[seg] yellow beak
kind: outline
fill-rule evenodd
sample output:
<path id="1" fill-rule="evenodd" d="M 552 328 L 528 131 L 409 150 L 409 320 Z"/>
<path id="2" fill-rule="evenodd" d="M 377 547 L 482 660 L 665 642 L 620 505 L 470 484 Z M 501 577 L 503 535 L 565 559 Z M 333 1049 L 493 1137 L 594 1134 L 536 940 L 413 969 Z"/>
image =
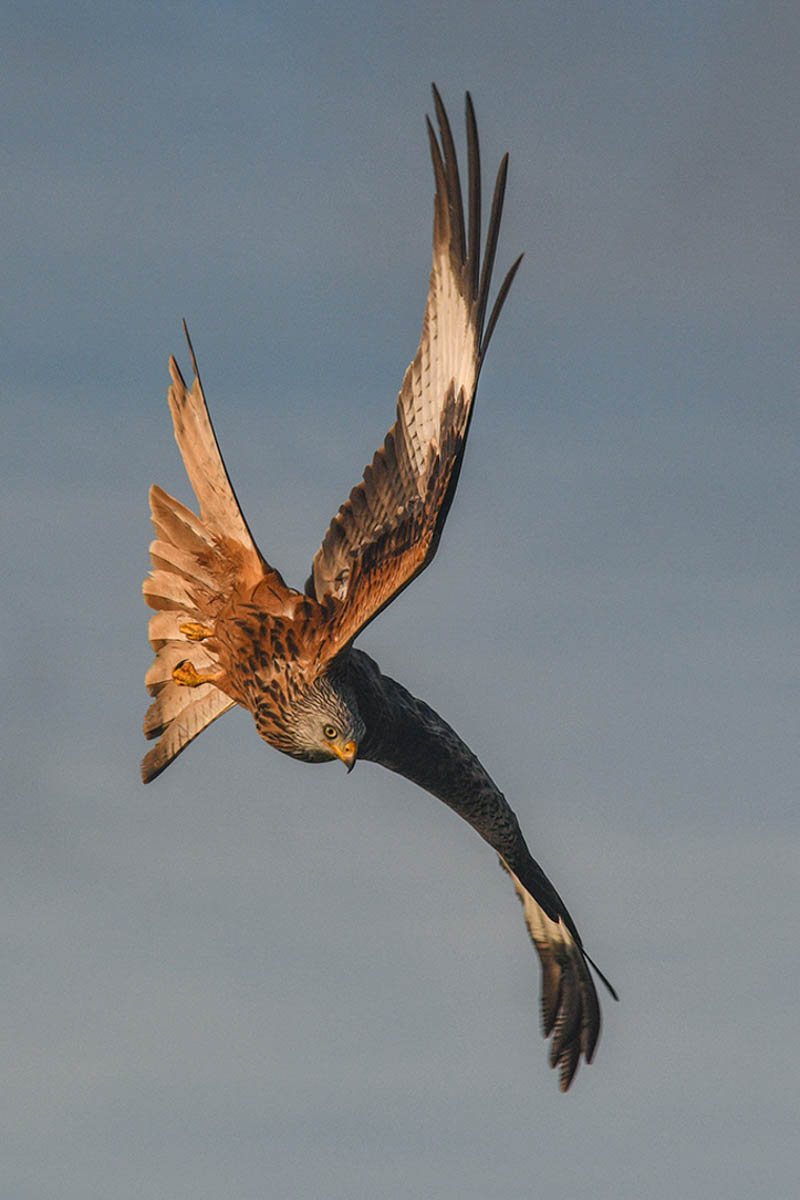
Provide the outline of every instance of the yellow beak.
<path id="1" fill-rule="evenodd" d="M 358 747 L 356 741 L 349 741 L 342 746 L 329 742 L 325 743 L 334 755 L 340 759 L 346 766 L 349 773 L 354 767 L 357 757 Z"/>

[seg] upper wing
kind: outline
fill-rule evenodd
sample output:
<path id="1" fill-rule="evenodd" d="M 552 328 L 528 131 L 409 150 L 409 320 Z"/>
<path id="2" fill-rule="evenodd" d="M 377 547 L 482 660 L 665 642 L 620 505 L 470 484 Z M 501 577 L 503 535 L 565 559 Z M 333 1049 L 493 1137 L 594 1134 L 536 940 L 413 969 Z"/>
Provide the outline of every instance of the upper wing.
<path id="1" fill-rule="evenodd" d="M 476 123 L 470 95 L 465 98 L 468 157 L 468 228 L 465 224 L 457 158 L 446 112 L 435 86 L 433 90 L 442 146 L 427 121 L 436 184 L 432 270 L 420 345 L 404 379 L 397 406 L 397 419 L 364 475 L 333 519 L 315 559 L 305 591 L 327 605 L 330 613 L 325 653 L 330 658 L 344 646 L 429 563 L 434 554 L 457 483 L 480 369 L 489 341 L 520 259 L 508 271 L 486 323 L 486 311 L 502 211 L 508 156 L 504 156 L 498 171 L 482 266 L 480 260 L 480 163 Z"/>

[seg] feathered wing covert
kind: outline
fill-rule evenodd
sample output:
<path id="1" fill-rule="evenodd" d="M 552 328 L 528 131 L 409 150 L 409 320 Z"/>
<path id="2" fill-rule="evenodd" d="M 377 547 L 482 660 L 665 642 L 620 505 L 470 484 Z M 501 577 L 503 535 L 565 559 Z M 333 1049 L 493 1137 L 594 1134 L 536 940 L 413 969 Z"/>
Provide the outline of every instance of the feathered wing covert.
<path id="1" fill-rule="evenodd" d="M 578 931 L 560 897 L 529 852 L 513 812 L 476 757 L 436 713 L 388 677 L 362 652 L 352 649 L 353 639 L 433 558 L 457 484 L 480 370 L 491 335 L 520 260 L 509 269 L 486 320 L 506 179 L 507 155 L 498 170 L 484 252 L 481 260 L 481 179 L 477 131 L 471 100 L 467 95 L 468 207 L 466 222 L 453 138 L 442 102 L 433 88 L 441 142 L 427 122 L 435 179 L 433 262 L 420 346 L 402 382 L 395 423 L 360 482 L 332 521 L 314 561 L 304 594 L 289 587 L 259 552 L 237 500 L 216 441 L 190 342 L 194 379 L 189 389 L 171 358 L 170 404 L 176 439 L 199 506 L 199 516 L 156 486 L 150 495 L 156 538 L 150 548 L 153 569 L 142 590 L 153 610 L 149 632 L 156 658 L 145 680 L 153 698 L 145 720 L 145 735 L 158 741 L 141 763 L 144 782 L 153 779 L 209 724 L 237 703 L 254 713 L 259 732 L 270 743 L 293 754 L 284 736 L 294 701 L 318 679 L 329 676 L 356 698 L 366 731 L 358 754 L 414 781 L 453 808 L 495 849 L 515 885 L 543 971 L 542 1017 L 545 1036 L 552 1036 L 550 1060 L 559 1070 L 562 1090 L 569 1086 L 581 1057 L 591 1062 L 601 1024 L 597 995 Z"/>

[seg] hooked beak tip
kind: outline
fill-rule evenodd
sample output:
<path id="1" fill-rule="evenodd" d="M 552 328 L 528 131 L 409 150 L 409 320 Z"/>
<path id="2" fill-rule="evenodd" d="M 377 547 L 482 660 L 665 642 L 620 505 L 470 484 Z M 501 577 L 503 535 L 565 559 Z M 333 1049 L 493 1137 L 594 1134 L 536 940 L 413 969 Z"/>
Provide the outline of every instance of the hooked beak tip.
<path id="1" fill-rule="evenodd" d="M 358 748 L 356 742 L 352 741 L 343 746 L 342 760 L 345 764 L 349 774 L 353 769 L 357 760 L 357 754 Z"/>
<path id="2" fill-rule="evenodd" d="M 343 762 L 349 774 L 356 764 L 357 758 L 358 747 L 356 742 L 351 741 L 340 747 L 331 743 L 327 743 L 332 752 Z"/>

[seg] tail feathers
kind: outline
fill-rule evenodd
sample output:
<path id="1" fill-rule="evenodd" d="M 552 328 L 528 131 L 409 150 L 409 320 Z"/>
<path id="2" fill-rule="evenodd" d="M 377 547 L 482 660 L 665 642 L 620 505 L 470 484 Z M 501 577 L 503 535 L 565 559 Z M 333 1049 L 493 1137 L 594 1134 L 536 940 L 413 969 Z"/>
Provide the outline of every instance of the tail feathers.
<path id="1" fill-rule="evenodd" d="M 207 683 L 194 687 L 181 686 L 173 679 L 173 669 L 188 658 L 199 673 L 218 670 L 219 666 L 208 641 L 190 641 L 180 630 L 180 625 L 197 620 L 201 615 L 196 609 L 179 607 L 176 600 L 173 607 L 163 607 L 152 615 L 150 622 L 150 640 L 156 655 L 145 677 L 146 688 L 154 698 L 145 716 L 144 733 L 148 739 L 159 738 L 158 744 L 148 752 L 142 763 L 142 779 L 146 783 L 155 778 L 204 728 L 234 705 L 235 701 L 213 684 Z M 155 572 L 155 579 L 145 583 L 154 583 L 162 575 L 174 589 L 180 585 L 177 577 L 163 572 Z M 146 597 L 152 603 L 152 594 Z"/>
<path id="2" fill-rule="evenodd" d="M 144 599 L 154 611 L 149 622 L 149 637 L 156 656 L 144 680 L 153 700 L 145 717 L 144 732 L 149 739 L 160 739 L 142 761 L 142 781 L 152 781 L 206 726 L 234 705 L 233 699 L 209 682 L 195 687 L 180 686 L 173 679 L 173 669 L 187 658 L 199 673 L 218 671 L 219 667 L 210 640 L 190 640 L 182 630 L 188 623 L 205 627 L 213 625 L 214 615 L 231 573 L 230 560 L 211 529 L 181 503 L 156 486 L 150 492 L 152 515 L 157 537 L 149 546 L 153 570 L 143 584 Z"/>
<path id="3" fill-rule="evenodd" d="M 158 742 L 145 756 L 141 765 L 142 780 L 145 784 L 156 778 L 199 733 L 234 705 L 234 701 L 211 684 L 203 684 L 196 688 L 181 687 L 170 680 L 161 687 L 145 718 L 144 731 L 147 738 L 159 738 Z"/>
<path id="4" fill-rule="evenodd" d="M 193 619 L 192 614 L 186 611 L 164 609 L 154 613 L 151 617 L 149 623 L 149 639 L 153 650 L 157 652 L 169 641 L 180 641 L 184 636 L 180 631 L 180 625 L 188 623 Z"/>
<path id="5" fill-rule="evenodd" d="M 212 525 L 222 534 L 248 548 L 259 558 L 259 554 L 238 502 L 220 451 L 207 406 L 192 345 L 184 321 L 184 330 L 188 344 L 195 378 L 189 390 L 173 356 L 169 361 L 172 384 L 169 390 L 169 402 L 172 415 L 175 435 L 189 479 L 197 497 L 203 522 Z"/>
<path id="6" fill-rule="evenodd" d="M 144 582 L 142 588 L 144 599 L 150 607 L 158 609 L 185 610 L 196 611 L 194 595 L 186 580 L 170 571 L 154 570 Z"/>
<path id="7" fill-rule="evenodd" d="M 158 538 L 168 543 L 181 546 L 197 554 L 207 553 L 212 544 L 211 531 L 195 513 L 157 485 L 152 485 L 149 495 L 152 521 Z"/>
<path id="8" fill-rule="evenodd" d="M 166 641 L 159 650 L 145 677 L 145 683 L 150 695 L 157 696 L 167 684 L 173 682 L 173 669 L 189 657 L 194 667 L 198 673 L 218 670 L 218 665 L 214 657 L 204 651 L 202 647 L 196 643 L 190 646 L 185 639 Z"/>
<path id="9" fill-rule="evenodd" d="M 150 621 L 149 635 L 156 657 L 145 679 L 150 693 L 155 697 L 145 719 L 145 736 L 160 739 L 141 764 L 144 782 L 156 777 L 204 728 L 234 704 L 233 699 L 211 682 L 187 687 L 176 682 L 172 671 L 185 659 L 201 674 L 218 674 L 214 633 L 216 619 L 234 595 L 252 596 L 260 584 L 268 583 L 269 602 L 282 612 L 292 595 L 279 574 L 267 564 L 257 549 L 235 495 L 217 443 L 187 332 L 194 376 L 191 388 L 187 388 L 174 359 L 169 360 L 172 383 L 168 394 L 175 436 L 201 512 L 199 516 L 156 485 L 149 491 L 156 538 L 150 546 L 152 570 L 142 587 L 145 601 L 155 611 Z"/>
<path id="10" fill-rule="evenodd" d="M 577 1070 L 582 1055 L 588 1064 L 593 1057 L 600 1031 L 601 1020 L 599 1003 L 584 951 L 561 918 L 552 920 L 501 857 L 499 862 L 511 876 L 517 894 L 522 904 L 527 927 L 539 957 L 542 969 L 542 996 L 541 1000 L 542 1028 L 545 1037 L 552 1037 L 549 1057 L 551 1066 L 559 1069 L 561 1091 L 568 1089 Z"/>
<path id="11" fill-rule="evenodd" d="M 210 564 L 192 551 L 155 539 L 151 544 L 149 550 L 153 567 L 179 575 L 191 583 L 199 584 L 208 589 L 214 589 L 216 580 Z"/>
<path id="12" fill-rule="evenodd" d="M 142 779 L 146 783 L 155 778 L 204 728 L 234 705 L 235 701 L 213 684 L 205 683 L 195 687 L 181 686 L 173 680 L 173 669 L 188 658 L 199 673 L 218 670 L 218 664 L 208 642 L 189 641 L 180 631 L 180 625 L 197 620 L 200 615 L 196 610 L 175 607 L 160 609 L 150 619 L 150 640 L 156 655 L 145 677 L 146 688 L 154 698 L 145 716 L 144 733 L 148 739 L 159 738 L 158 744 L 148 752 L 142 763 Z M 175 576 L 166 576 L 171 582 Z"/>

